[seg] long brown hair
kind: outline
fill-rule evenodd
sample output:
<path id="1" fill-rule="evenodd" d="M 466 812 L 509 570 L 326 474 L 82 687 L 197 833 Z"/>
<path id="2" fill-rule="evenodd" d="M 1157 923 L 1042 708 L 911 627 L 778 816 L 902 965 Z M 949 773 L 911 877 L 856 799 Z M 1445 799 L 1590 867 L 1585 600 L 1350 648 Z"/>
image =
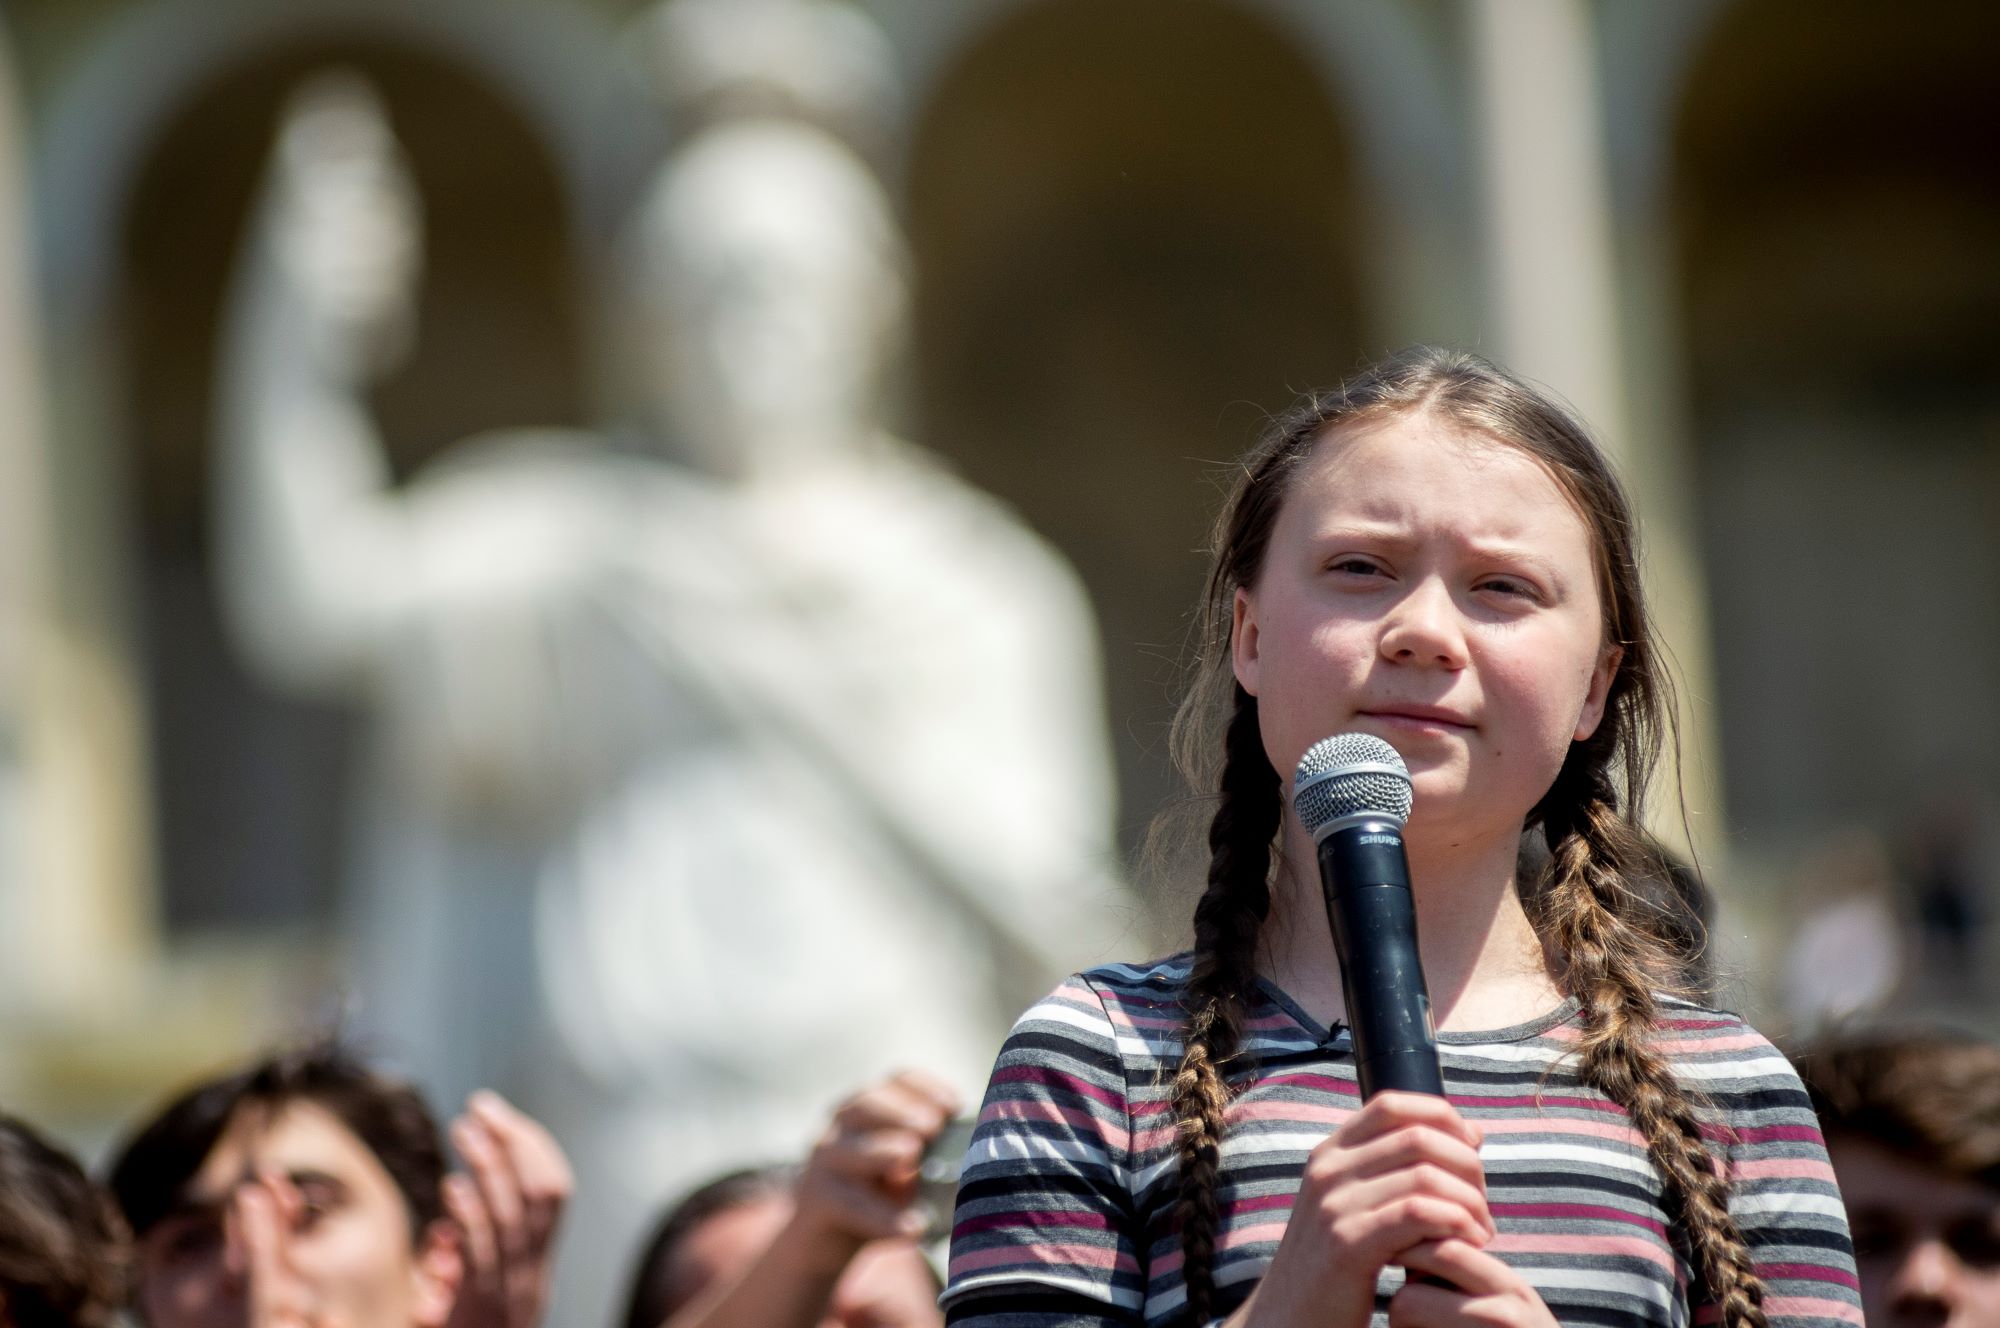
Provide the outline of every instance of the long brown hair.
<path id="1" fill-rule="evenodd" d="M 1418 411 L 1514 445 L 1545 464 L 1588 522 L 1596 549 L 1606 642 L 1623 648 L 1602 721 L 1589 740 L 1573 743 L 1554 782 L 1528 816 L 1528 833 L 1546 841 L 1545 866 L 1522 885 L 1524 906 L 1553 964 L 1555 981 L 1580 1005 L 1579 1074 L 1627 1112 L 1644 1139 L 1704 1283 L 1720 1305 L 1725 1328 L 1763 1328 L 1763 1287 L 1727 1206 L 1727 1185 L 1703 1139 L 1701 1106 L 1651 1044 L 1658 991 L 1678 989 L 1689 968 L 1688 925 L 1667 906 L 1676 892 L 1660 888 L 1668 864 L 1638 823 L 1655 755 L 1674 741 L 1670 687 L 1644 612 L 1629 503 L 1603 455 L 1574 417 L 1553 399 L 1472 354 L 1418 347 L 1300 405 L 1247 456 L 1216 528 L 1213 563 L 1199 622 L 1197 670 L 1174 726 L 1175 759 L 1197 789 L 1216 789 L 1206 889 L 1195 909 L 1193 960 L 1185 995 L 1184 1054 L 1171 1088 L 1178 1140 L 1180 1230 L 1190 1322 L 1206 1323 L 1213 1305 L 1218 1163 L 1230 1093 L 1221 1068 L 1237 1051 L 1260 925 L 1269 912 L 1274 843 L 1282 821 L 1282 780 L 1262 749 L 1256 700 L 1235 683 L 1229 661 L 1234 592 L 1255 585 L 1294 470 L 1329 430 Z"/>

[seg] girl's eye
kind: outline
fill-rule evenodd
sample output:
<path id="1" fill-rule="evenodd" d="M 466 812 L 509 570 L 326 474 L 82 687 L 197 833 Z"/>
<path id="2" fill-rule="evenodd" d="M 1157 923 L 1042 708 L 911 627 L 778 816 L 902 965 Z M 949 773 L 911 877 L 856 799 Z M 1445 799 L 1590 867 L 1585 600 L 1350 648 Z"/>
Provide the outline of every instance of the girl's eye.
<path id="1" fill-rule="evenodd" d="M 340 1196 L 336 1187 L 308 1182 L 298 1187 L 299 1203 L 298 1223 L 301 1230 L 309 1230 L 340 1207 Z"/>
<path id="2" fill-rule="evenodd" d="M 1537 592 L 1530 584 L 1517 578 L 1501 576 L 1489 578 L 1479 583 L 1475 588 L 1481 590 L 1492 590 L 1507 596 L 1524 598 L 1532 600 L 1538 598 Z"/>
<path id="3" fill-rule="evenodd" d="M 1357 556 L 1337 558 L 1328 565 L 1328 571 L 1362 575 L 1376 575 L 1381 573 L 1381 567 L 1372 560 Z"/>

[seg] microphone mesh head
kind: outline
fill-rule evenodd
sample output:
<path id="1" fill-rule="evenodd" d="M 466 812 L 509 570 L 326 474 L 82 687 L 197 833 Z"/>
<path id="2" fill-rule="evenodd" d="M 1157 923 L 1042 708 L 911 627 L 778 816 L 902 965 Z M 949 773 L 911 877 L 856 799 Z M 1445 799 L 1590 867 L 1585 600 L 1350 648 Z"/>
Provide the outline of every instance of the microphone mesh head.
<path id="1" fill-rule="evenodd" d="M 1349 732 L 1322 739 L 1307 750 L 1298 766 L 1293 787 L 1293 806 L 1302 824 L 1311 833 L 1337 819 L 1364 813 L 1392 820 L 1400 825 L 1408 819 L 1414 801 L 1407 767 L 1392 745 L 1374 735 Z"/>

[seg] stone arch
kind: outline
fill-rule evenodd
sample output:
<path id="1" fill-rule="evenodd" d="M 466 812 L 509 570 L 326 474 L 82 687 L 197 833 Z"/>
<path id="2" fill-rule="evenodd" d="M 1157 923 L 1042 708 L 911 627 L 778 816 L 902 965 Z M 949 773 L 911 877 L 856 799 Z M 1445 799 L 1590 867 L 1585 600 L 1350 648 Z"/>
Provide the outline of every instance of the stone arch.
<path id="1" fill-rule="evenodd" d="M 1380 341 L 1382 323 L 1354 257 L 1365 250 L 1366 201 L 1353 135 L 1308 62 L 1275 23 L 1247 9 L 1093 0 L 1019 7 L 988 28 L 929 89 L 909 162 L 908 205 L 918 272 L 918 436 L 950 457 L 973 481 L 1009 500 L 1077 565 L 1098 609 L 1129 838 L 1173 787 L 1163 754 L 1174 669 L 1203 568 L 1197 550 L 1214 506 L 1213 468 L 1242 449 L 1297 390 L 1335 378 Z"/>
<path id="2" fill-rule="evenodd" d="M 1363 219 L 1370 258 L 1362 277 L 1389 342 L 1477 340 L 1481 284 L 1477 261 L 1480 214 L 1476 147 L 1467 130 L 1476 111 L 1452 53 L 1460 38 L 1452 11 L 1444 7 L 1336 5 L 1317 0 L 1223 0 L 1192 16 L 1149 10 L 1126 20 L 1139 41 L 1147 41 L 1146 26 L 1200 19 L 1227 26 L 1233 19 L 1261 27 L 1313 74 L 1350 136 L 1356 172 L 1368 182 L 1370 207 Z M 945 7 L 922 0 L 873 0 L 896 34 L 920 134 L 929 108 L 971 52 L 1010 25 L 1048 10 L 1050 0 L 963 0 Z"/>
<path id="3" fill-rule="evenodd" d="M 296 33 L 210 66 L 187 85 L 138 149 L 104 219 L 109 253 L 76 256 L 104 270 L 94 309 L 88 272 L 57 303 L 108 348 L 92 436 L 101 456 L 70 479 L 98 503 L 110 559 L 124 558 L 110 594 L 147 733 L 159 912 L 168 929 L 310 922 L 331 908 L 347 822 L 344 792 L 353 739 L 345 713 L 278 694 L 247 672 L 222 636 L 206 550 L 207 461 L 211 387 L 223 294 L 252 193 L 264 169 L 279 105 L 300 80 L 330 65 L 354 69 L 377 86 L 409 155 L 425 205 L 426 261 L 418 348 L 411 362 L 379 391 L 377 405 L 398 471 L 407 474 L 454 440 L 496 425 L 581 423 L 589 408 L 580 302 L 585 283 L 572 182 L 538 121 L 485 69 L 428 46 L 354 26 Z"/>
<path id="4" fill-rule="evenodd" d="M 1732 816 L 1762 843 L 1820 836 L 1845 823 L 1896 833 L 1943 781 L 2000 795 L 2000 713 L 1988 667 L 2000 647 L 2000 437 L 2000 173 L 1987 130 L 2000 108 L 1988 65 L 2000 38 L 2000 16 L 1982 7 L 1926 2 L 1890 13 L 1854 0 L 1816 6 L 1807 24 L 1792 5 L 1746 0 L 1718 11 L 1695 44 L 1669 120 L 1667 201 L 1699 474 Z"/>
<path id="5" fill-rule="evenodd" d="M 135 6 L 109 27 L 39 116 L 37 190 L 39 258 L 57 323 L 91 317 L 115 280 L 117 205 L 160 126 L 216 74 L 299 44 L 349 42 L 361 38 L 420 52 L 479 76 L 511 103 L 551 152 L 572 224 L 584 233 L 605 234 L 621 220 L 659 145 L 636 84 L 605 72 L 622 68 L 612 33 L 573 7 L 518 5 L 499 23 L 485 0 L 430 0 L 419 6 L 388 0 L 299 0 L 276 6 L 257 0 L 152 0 Z"/>

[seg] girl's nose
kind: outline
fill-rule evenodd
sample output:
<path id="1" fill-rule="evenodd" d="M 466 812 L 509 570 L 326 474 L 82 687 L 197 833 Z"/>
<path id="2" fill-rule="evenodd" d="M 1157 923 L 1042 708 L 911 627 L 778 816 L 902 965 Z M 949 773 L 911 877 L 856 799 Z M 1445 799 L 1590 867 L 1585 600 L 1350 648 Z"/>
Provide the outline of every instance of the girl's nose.
<path id="1" fill-rule="evenodd" d="M 1435 577 L 1416 582 L 1387 612 L 1380 638 L 1381 655 L 1394 662 L 1456 669 L 1465 666 L 1466 648 L 1460 611 L 1448 587 Z"/>

